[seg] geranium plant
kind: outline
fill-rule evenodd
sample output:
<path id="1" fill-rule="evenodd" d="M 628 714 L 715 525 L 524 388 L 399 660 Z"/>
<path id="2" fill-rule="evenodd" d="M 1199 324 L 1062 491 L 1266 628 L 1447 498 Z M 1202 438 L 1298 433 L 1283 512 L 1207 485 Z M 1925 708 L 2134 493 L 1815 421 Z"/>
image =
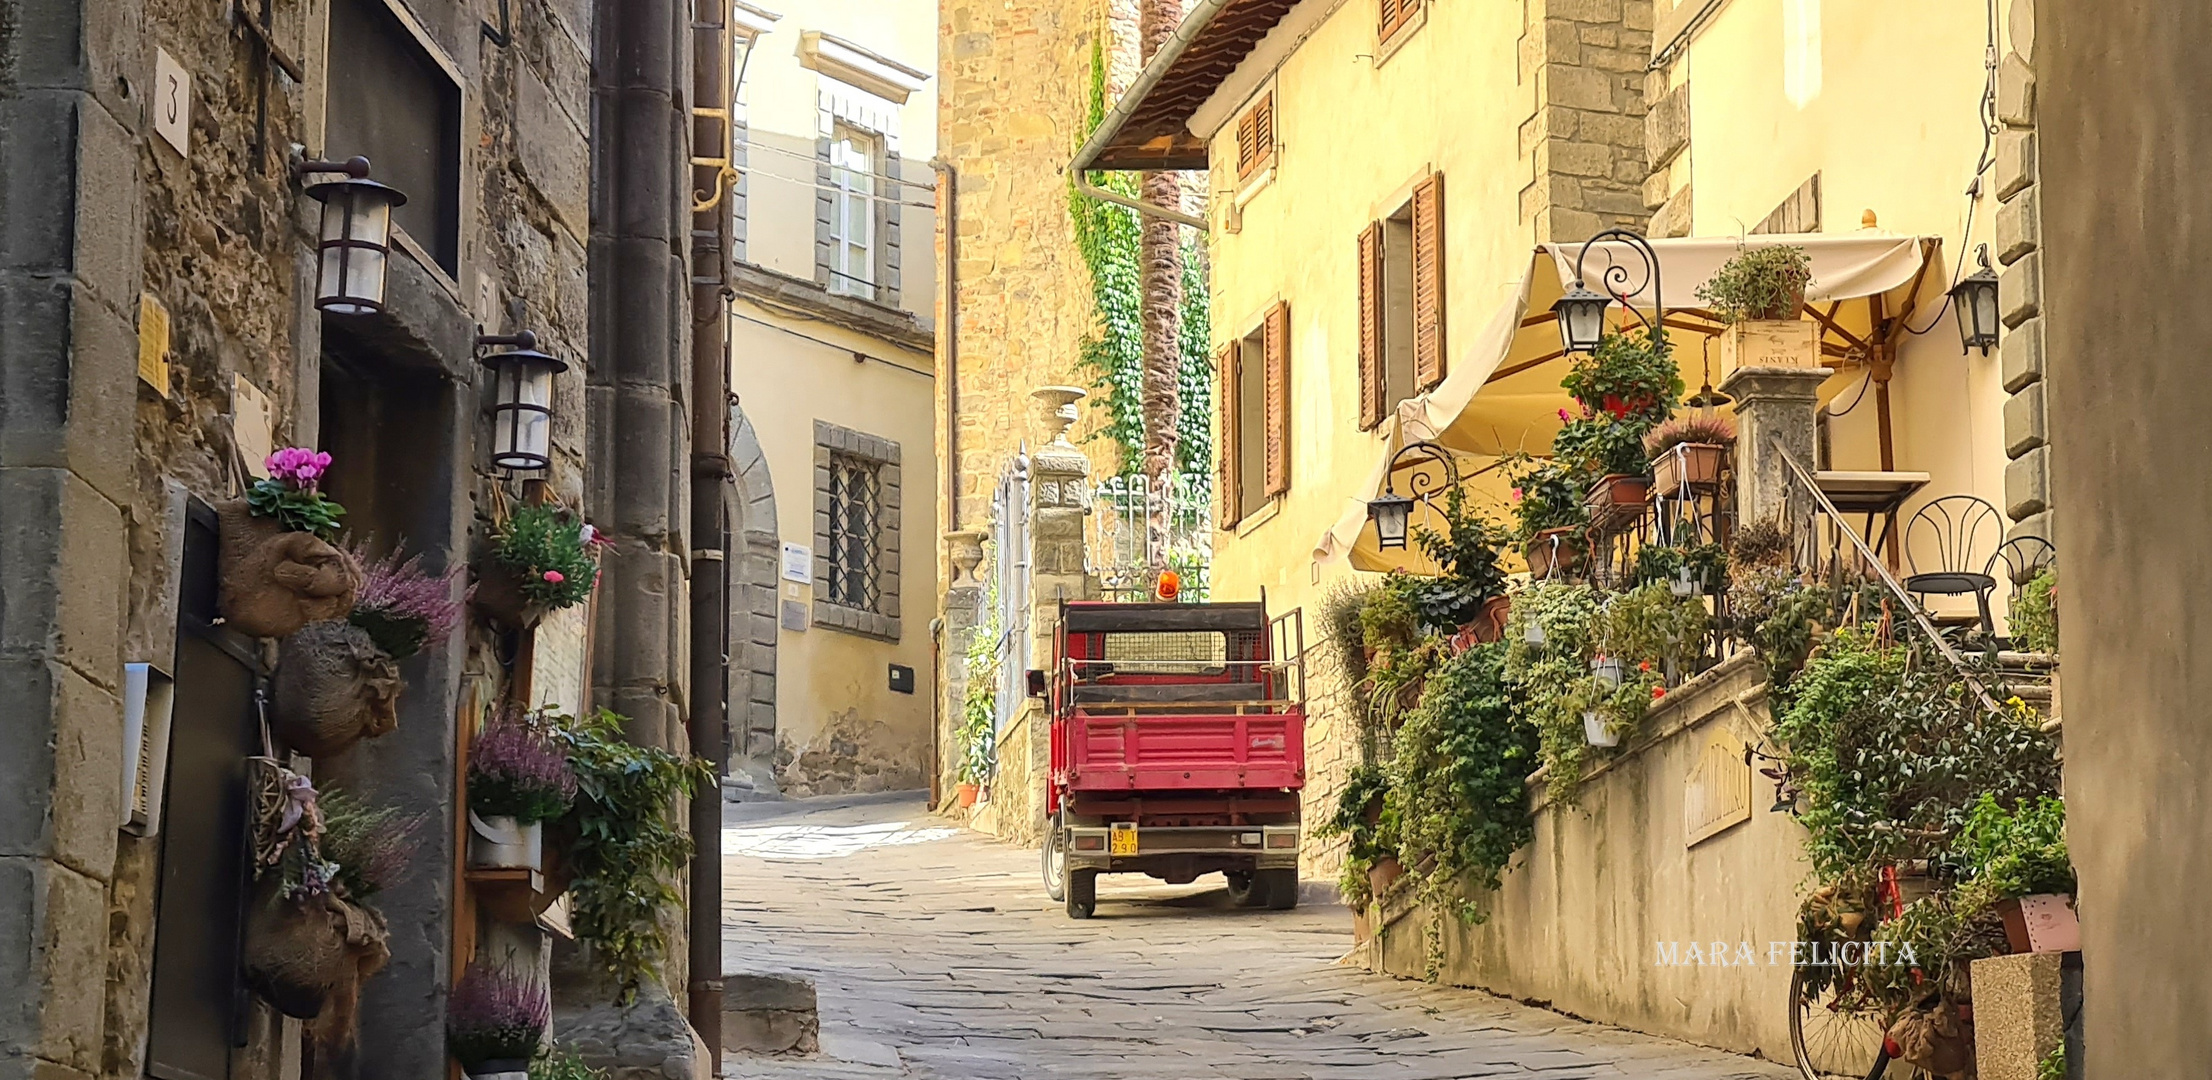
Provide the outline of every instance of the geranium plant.
<path id="1" fill-rule="evenodd" d="M 347 549 L 363 570 L 363 582 L 348 620 L 368 634 L 376 645 L 395 660 L 405 659 L 424 648 L 444 641 L 459 623 L 465 599 L 455 597 L 454 582 L 465 569 L 457 566 L 440 576 L 423 572 L 419 555 L 401 559 L 397 550 L 380 559 L 370 559 L 364 544 Z"/>
<path id="2" fill-rule="evenodd" d="M 331 455 L 304 447 L 288 447 L 270 454 L 264 463 L 270 476 L 258 480 L 247 490 L 248 509 L 256 516 L 273 517 L 285 530 L 309 533 L 328 542 L 335 537 L 345 508 L 319 493 L 319 481 L 332 463 Z"/>
<path id="3" fill-rule="evenodd" d="M 1798 318 L 1806 286 L 1810 280 L 1810 259 L 1804 248 L 1789 244 L 1746 248 L 1725 262 L 1711 278 L 1696 289 L 1696 296 L 1710 305 L 1717 316 L 1730 325 L 1743 321 Z"/>
<path id="4" fill-rule="evenodd" d="M 1504 460 L 1502 468 L 1512 486 L 1512 509 L 1515 536 L 1525 542 L 1546 530 L 1587 525 L 1588 512 L 1582 500 L 1585 483 L 1576 470 L 1559 460 L 1536 458 L 1525 453 L 1517 453 Z"/>
<path id="5" fill-rule="evenodd" d="M 504 816 L 525 824 L 556 819 L 566 813 L 576 798 L 579 783 L 566 751 L 543 720 L 533 716 L 510 713 L 496 717 L 479 731 L 471 745 L 467 781 L 470 809 L 481 817 Z"/>
<path id="6" fill-rule="evenodd" d="M 550 504 L 533 504 L 516 508 L 494 537 L 493 552 L 496 559 L 517 577 L 523 596 L 551 611 L 581 604 L 588 596 L 597 578 L 599 550 L 604 545 L 593 526 L 578 521 L 568 511 Z"/>
<path id="7" fill-rule="evenodd" d="M 1581 405 L 1585 419 L 1601 414 L 1620 420 L 1644 421 L 1646 429 L 1671 415 L 1685 389 L 1665 335 L 1640 330 L 1605 335 L 1590 355 L 1579 357 L 1560 385 Z"/>
<path id="8" fill-rule="evenodd" d="M 480 962 L 470 965 L 449 995 L 446 1024 L 447 1051 L 469 1072 L 522 1072 L 539 1051 L 551 1016 L 548 991 L 528 975 Z"/>

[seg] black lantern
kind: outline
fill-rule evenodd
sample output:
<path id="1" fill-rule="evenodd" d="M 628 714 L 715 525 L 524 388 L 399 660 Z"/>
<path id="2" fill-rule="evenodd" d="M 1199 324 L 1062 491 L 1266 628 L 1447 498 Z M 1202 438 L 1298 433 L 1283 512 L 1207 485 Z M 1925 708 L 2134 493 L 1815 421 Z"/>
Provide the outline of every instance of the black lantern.
<path id="1" fill-rule="evenodd" d="M 1589 290 L 1579 280 L 1552 306 L 1566 353 L 1586 353 L 1594 350 L 1602 338 L 1605 328 L 1604 315 L 1612 300 L 1604 295 Z"/>
<path id="2" fill-rule="evenodd" d="M 1385 494 L 1376 497 L 1368 502 L 1368 516 L 1375 523 L 1380 551 L 1403 549 L 1407 546 L 1410 513 L 1415 501 L 1409 497 L 1387 490 Z"/>
<path id="3" fill-rule="evenodd" d="M 1574 283 L 1552 307 L 1560 331 L 1563 348 L 1568 353 L 1587 353 L 1596 350 L 1605 333 L 1604 314 L 1611 303 L 1619 302 L 1656 338 L 1661 332 L 1664 315 L 1658 255 L 1643 236 L 1626 229 L 1610 229 L 1599 232 L 1583 244 L 1577 256 Z M 1609 259 L 1601 279 L 1605 292 L 1592 291 L 1587 285 L 1583 266 L 1590 252 L 1605 241 L 1620 241 L 1640 256 L 1644 263 L 1642 279 L 1631 289 L 1631 270 Z M 1656 318 L 1647 320 L 1629 299 L 1649 284 Z"/>
<path id="4" fill-rule="evenodd" d="M 1433 442 L 1423 440 L 1408 444 L 1393 456 L 1385 474 L 1385 492 L 1368 501 L 1368 516 L 1376 525 L 1378 550 L 1400 550 L 1407 546 L 1410 514 L 1417 497 L 1425 498 L 1440 486 L 1437 478 L 1425 471 L 1415 471 L 1408 479 L 1413 498 L 1395 492 L 1395 475 L 1401 462 L 1411 456 L 1424 457 L 1441 465 L 1444 472 L 1444 484 L 1456 488 L 1461 481 L 1450 452 Z"/>
<path id="5" fill-rule="evenodd" d="M 475 340 L 478 349 L 495 349 L 482 354 L 480 361 L 494 373 L 492 465 L 509 470 L 543 470 L 550 464 L 550 421 L 554 375 L 567 371 L 566 363 L 536 349 L 536 334 L 527 330 L 513 335 L 481 335 Z"/>
<path id="6" fill-rule="evenodd" d="M 1964 350 L 1978 349 L 1986 357 L 1999 340 L 2000 321 L 1999 310 L 1999 278 L 1991 267 L 1987 245 L 1981 245 L 1978 254 L 1979 270 L 1953 286 L 1950 295 Z"/>
<path id="7" fill-rule="evenodd" d="M 344 162 L 306 161 L 297 165 L 299 175 L 322 174 L 343 176 L 308 185 L 305 193 L 323 204 L 318 245 L 319 262 L 316 305 L 325 312 L 342 315 L 378 314 L 383 308 L 392 208 L 406 204 L 405 193 L 369 179 L 370 161 L 358 155 Z"/>

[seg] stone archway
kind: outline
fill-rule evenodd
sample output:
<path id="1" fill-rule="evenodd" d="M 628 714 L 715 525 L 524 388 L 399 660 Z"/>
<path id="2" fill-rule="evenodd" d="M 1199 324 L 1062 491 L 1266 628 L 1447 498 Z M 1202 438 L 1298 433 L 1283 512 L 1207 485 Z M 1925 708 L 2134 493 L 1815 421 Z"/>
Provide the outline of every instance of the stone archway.
<path id="1" fill-rule="evenodd" d="M 729 602 L 731 657 L 730 750 L 729 775 L 738 785 L 764 791 L 775 791 L 777 653 L 780 549 L 773 480 L 754 428 L 740 407 L 732 406 L 729 448 L 733 479 L 732 566 Z"/>

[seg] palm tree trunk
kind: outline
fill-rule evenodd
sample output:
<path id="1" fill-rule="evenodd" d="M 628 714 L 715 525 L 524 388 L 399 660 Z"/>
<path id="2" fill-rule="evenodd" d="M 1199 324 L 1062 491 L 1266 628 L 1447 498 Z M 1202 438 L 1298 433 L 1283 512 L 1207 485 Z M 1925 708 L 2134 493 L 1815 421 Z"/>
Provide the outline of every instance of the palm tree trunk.
<path id="1" fill-rule="evenodd" d="M 1180 226 L 1172 221 L 1146 216 L 1142 222 L 1139 257 L 1143 362 L 1141 396 L 1145 433 L 1143 468 L 1147 481 L 1147 564 L 1154 573 L 1165 568 L 1170 526 L 1168 493 L 1176 468 L 1180 331 L 1183 275 Z M 1147 62 L 1172 35 L 1183 15 L 1182 0 L 1140 0 L 1139 33 L 1142 62 Z M 1181 183 L 1177 173 L 1162 171 L 1141 174 L 1141 199 L 1149 204 L 1178 212 L 1181 208 Z"/>

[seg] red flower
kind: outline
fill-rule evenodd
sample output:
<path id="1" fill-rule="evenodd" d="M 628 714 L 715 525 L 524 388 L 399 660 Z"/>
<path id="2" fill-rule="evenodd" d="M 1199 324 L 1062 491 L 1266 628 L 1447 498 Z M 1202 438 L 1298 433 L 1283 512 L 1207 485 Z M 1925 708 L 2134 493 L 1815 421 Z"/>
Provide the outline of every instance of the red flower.
<path id="1" fill-rule="evenodd" d="M 1638 670 L 1644 672 L 1650 671 L 1652 666 L 1649 661 L 1643 661 L 1638 663 Z"/>
<path id="2" fill-rule="evenodd" d="M 1652 696 L 1655 701 L 1665 696 L 1667 690 L 1662 686 L 1654 686 L 1652 689 Z"/>

